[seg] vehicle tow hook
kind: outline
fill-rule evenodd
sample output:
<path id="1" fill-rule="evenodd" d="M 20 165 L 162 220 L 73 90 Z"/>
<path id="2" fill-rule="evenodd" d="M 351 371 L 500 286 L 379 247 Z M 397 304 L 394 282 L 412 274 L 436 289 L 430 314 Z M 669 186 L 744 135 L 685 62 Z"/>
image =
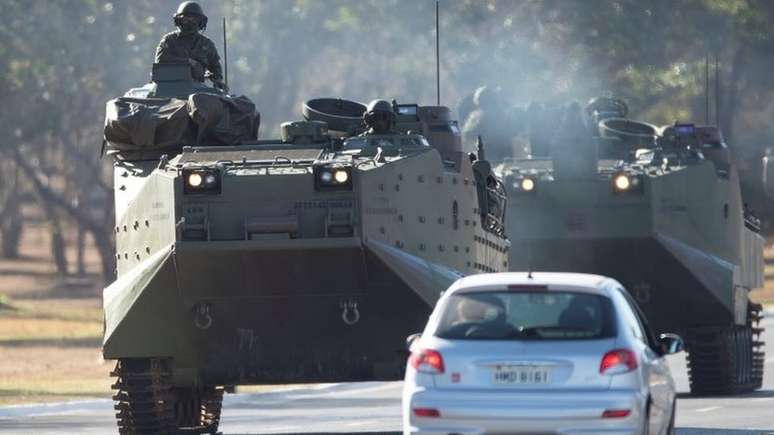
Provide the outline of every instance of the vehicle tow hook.
<path id="1" fill-rule="evenodd" d="M 210 305 L 205 303 L 200 303 L 193 306 L 194 316 L 194 323 L 197 328 L 203 330 L 209 329 L 213 322 L 210 312 Z"/>
<path id="2" fill-rule="evenodd" d="M 342 301 L 340 305 L 342 309 L 342 314 L 341 316 L 344 323 L 350 326 L 352 326 L 358 323 L 360 319 L 360 313 L 358 309 L 358 303 L 352 299 L 347 301 Z"/>

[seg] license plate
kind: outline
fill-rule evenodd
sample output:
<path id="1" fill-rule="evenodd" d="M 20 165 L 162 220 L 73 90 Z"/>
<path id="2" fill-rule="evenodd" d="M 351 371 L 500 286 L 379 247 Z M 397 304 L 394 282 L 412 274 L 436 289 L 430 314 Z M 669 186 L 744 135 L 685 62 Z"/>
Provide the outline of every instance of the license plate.
<path id="1" fill-rule="evenodd" d="M 538 385 L 550 383 L 551 370 L 545 367 L 529 366 L 496 366 L 493 375 L 493 383 L 500 385 Z"/>

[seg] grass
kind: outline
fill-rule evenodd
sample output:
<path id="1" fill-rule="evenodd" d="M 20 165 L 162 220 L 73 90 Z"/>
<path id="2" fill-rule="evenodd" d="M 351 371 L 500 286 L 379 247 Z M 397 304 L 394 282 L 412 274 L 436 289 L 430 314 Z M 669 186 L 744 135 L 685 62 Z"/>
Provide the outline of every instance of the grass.
<path id="1" fill-rule="evenodd" d="M 89 291 L 88 285 L 93 287 L 99 283 L 84 281 L 86 287 L 75 292 L 65 292 L 63 284 L 69 281 L 58 276 L 50 260 L 46 232 L 43 226 L 26 227 L 22 247 L 22 258 L 13 260 L 0 260 L 0 382 L 0 405 L 60 401 L 98 397 L 106 398 L 111 396 L 109 372 L 114 363 L 104 361 L 101 356 L 102 320 L 101 301 L 97 292 Z M 87 254 L 87 268 L 92 274 L 99 270 L 98 260 L 93 251 Z M 75 253 L 71 251 L 68 256 L 74 264 Z M 85 294 L 91 297 L 76 297 Z"/>
<path id="2" fill-rule="evenodd" d="M 30 402 L 41 402 L 65 400 L 89 397 L 108 397 L 110 393 L 108 373 L 111 365 L 101 359 L 102 315 L 99 299 L 46 299 L 42 300 L 22 300 L 12 302 L 16 310 L 0 312 L 0 405 Z"/>

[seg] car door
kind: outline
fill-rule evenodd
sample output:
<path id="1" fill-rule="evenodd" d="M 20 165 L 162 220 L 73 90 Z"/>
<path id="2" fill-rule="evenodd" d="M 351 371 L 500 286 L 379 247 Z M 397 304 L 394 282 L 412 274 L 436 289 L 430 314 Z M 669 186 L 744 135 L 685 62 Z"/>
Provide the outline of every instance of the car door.
<path id="1" fill-rule="evenodd" d="M 618 288 L 623 296 L 637 321 L 641 332 L 640 336 L 644 343 L 644 358 L 643 365 L 647 368 L 645 372 L 651 399 L 650 427 L 657 430 L 650 432 L 659 434 L 663 432 L 670 419 L 672 410 L 672 404 L 674 400 L 674 384 L 666 361 L 647 321 L 642 311 L 628 292 L 622 288 Z"/>

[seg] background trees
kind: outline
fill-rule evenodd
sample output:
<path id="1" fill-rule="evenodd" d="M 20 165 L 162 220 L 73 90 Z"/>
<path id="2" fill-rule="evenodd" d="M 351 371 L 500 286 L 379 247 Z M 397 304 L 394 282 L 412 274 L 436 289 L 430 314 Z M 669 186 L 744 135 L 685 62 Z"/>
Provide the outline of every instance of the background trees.
<path id="1" fill-rule="evenodd" d="M 498 86 L 513 105 L 526 105 L 532 101 L 563 102 L 609 93 L 626 98 L 634 115 L 658 124 L 705 119 L 705 59 L 718 57 L 720 86 L 718 119 L 745 173 L 745 190 L 755 210 L 769 211 L 759 183 L 759 158 L 774 138 L 771 120 L 774 97 L 774 30 L 768 25 L 774 17 L 774 2 L 763 0 L 442 0 L 442 100 L 453 107 L 459 99 L 483 84 Z M 63 233 L 71 230 L 94 240 L 102 259 L 102 271 L 109 282 L 113 272 L 110 162 L 99 158 L 105 101 L 147 81 L 155 48 L 162 33 L 172 30 L 171 17 L 178 1 L 136 0 L 129 2 L 97 0 L 3 0 L 0 21 L 0 132 L 0 255 L 16 256 L 19 237 L 24 225 L 23 204 L 39 204 L 53 241 L 53 257 L 61 273 L 77 273 L 83 268 L 68 264 L 61 251 Z M 300 103 L 314 96 L 334 95 L 364 101 L 378 97 L 430 104 L 434 102 L 434 0 L 234 0 L 226 2 L 201 1 L 210 17 L 209 36 L 221 46 L 220 17 L 229 18 L 230 89 L 253 98 L 263 115 L 262 136 L 275 135 L 280 121 L 299 117 Z"/>

